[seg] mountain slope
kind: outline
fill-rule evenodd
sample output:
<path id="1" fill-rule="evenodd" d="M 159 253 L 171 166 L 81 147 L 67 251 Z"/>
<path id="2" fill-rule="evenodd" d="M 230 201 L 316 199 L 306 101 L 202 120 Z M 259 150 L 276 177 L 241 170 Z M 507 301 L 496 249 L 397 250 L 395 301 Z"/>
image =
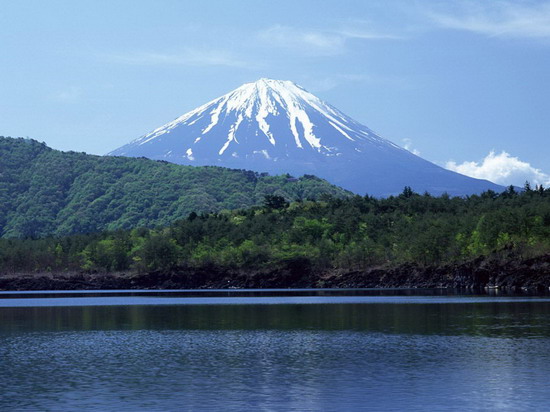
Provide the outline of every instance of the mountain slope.
<path id="1" fill-rule="evenodd" d="M 202 212 L 241 208 L 262 204 L 265 194 L 281 195 L 289 200 L 313 198 L 328 194 L 337 197 L 347 197 L 349 193 L 313 176 L 291 179 L 286 176 L 263 176 L 254 172 L 213 167 L 193 167 L 141 159 L 94 156 L 81 153 L 57 151 L 33 140 L 0 137 L 0 236 L 7 237 L 58 235 L 63 234 L 93 232 L 106 229 L 131 228 L 142 226 L 166 225 L 188 216 L 190 212 Z"/>
<path id="2" fill-rule="evenodd" d="M 457 195 L 476 193 L 489 189 L 501 191 L 502 187 L 487 181 L 470 178 L 442 168 L 415 155 L 376 134 L 371 130 L 292 82 L 267 79 L 261 79 L 257 82 L 245 84 L 233 91 L 191 111 L 155 130 L 110 153 L 115 156 L 145 157 L 192 165 L 215 165 L 274 173 L 315 174 L 356 193 L 384 196 L 401 192 L 405 185 L 419 192 L 427 191 L 433 194 L 447 193 Z"/>

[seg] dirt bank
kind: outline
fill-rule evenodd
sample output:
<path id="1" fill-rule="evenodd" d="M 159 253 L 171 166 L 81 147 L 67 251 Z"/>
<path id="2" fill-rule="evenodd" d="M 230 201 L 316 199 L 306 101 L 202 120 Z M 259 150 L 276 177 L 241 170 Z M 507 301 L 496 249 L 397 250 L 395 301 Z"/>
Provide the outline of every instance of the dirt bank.
<path id="1" fill-rule="evenodd" d="M 271 270 L 232 270 L 213 267 L 199 269 L 179 268 L 164 272 L 154 272 L 141 274 L 131 273 L 99 273 L 95 272 L 63 273 L 0 274 L 0 290 L 81 290 L 104 289 L 138 289 L 251 288 L 439 288 L 476 289 L 495 288 L 517 291 L 524 289 L 541 292 L 548 292 L 550 285 L 550 255 L 543 255 L 535 258 L 523 259 L 516 257 L 493 257 L 479 258 L 465 263 L 436 266 L 425 266 L 414 264 L 405 264 L 393 267 L 375 267 L 358 270 L 331 269 L 322 271 L 314 270 L 307 261 L 292 262 L 284 267 Z"/>

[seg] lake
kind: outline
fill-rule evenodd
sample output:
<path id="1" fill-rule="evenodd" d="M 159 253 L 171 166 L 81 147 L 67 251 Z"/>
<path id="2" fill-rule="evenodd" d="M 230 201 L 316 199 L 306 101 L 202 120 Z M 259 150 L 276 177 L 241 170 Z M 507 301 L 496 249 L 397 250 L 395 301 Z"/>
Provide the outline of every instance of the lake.
<path id="1" fill-rule="evenodd" d="M 547 410 L 550 373 L 550 298 L 546 296 L 492 296 L 458 295 L 445 291 L 308 290 L 234 291 L 203 291 L 0 292 L 0 410 L 284 410 Z"/>

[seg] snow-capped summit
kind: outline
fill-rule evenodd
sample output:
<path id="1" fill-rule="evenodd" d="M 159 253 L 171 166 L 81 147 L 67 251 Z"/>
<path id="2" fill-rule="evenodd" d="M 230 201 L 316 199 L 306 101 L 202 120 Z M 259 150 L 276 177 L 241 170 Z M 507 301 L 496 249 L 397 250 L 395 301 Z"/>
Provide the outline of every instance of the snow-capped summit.
<path id="1" fill-rule="evenodd" d="M 418 191 L 428 191 L 434 194 L 445 192 L 453 194 L 466 194 L 499 187 L 489 182 L 469 178 L 441 168 L 414 155 L 406 150 L 379 136 L 371 130 L 292 82 L 262 78 L 255 82 L 246 84 L 185 114 L 120 148 L 108 155 L 139 156 L 192 165 L 213 165 L 275 173 L 315 174 L 343 187 L 361 194 L 387 195 L 401 192 L 404 186 L 409 186 Z"/>
<path id="2" fill-rule="evenodd" d="M 366 127 L 360 124 L 291 81 L 282 81 L 263 78 L 255 82 L 245 84 L 231 92 L 191 111 L 111 153 L 115 155 L 126 155 L 137 146 L 157 144 L 186 125 L 185 138 L 180 142 L 188 146 L 179 155 L 191 160 L 192 154 L 202 150 L 211 158 L 213 150 L 221 159 L 225 156 L 250 158 L 260 154 L 275 161 L 292 153 L 293 149 L 307 149 L 329 156 L 335 156 L 348 149 L 353 150 L 364 141 L 398 148 L 390 142 L 379 137 Z M 164 154 L 155 154 L 155 158 L 163 157 L 175 161 L 178 154 L 170 146 Z"/>

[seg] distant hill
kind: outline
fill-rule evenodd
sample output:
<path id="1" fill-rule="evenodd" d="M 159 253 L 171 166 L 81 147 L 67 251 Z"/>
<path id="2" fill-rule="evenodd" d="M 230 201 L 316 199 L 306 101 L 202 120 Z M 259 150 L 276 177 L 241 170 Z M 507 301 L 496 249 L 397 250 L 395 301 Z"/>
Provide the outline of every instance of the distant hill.
<path id="1" fill-rule="evenodd" d="M 163 161 L 155 161 L 141 158 L 103 157 L 81 153 L 56 151 L 32 139 L 0 137 L 0 237 L 38 237 L 50 235 L 60 235 L 145 226 L 167 225 L 194 212 L 214 212 L 226 209 L 236 209 L 262 204 L 266 195 L 282 196 L 288 200 L 316 199 L 321 196 L 348 197 L 350 193 L 321 179 L 307 175 L 296 179 L 288 175 L 272 176 L 249 171 L 229 169 L 220 167 L 198 167 L 177 165 Z"/>

